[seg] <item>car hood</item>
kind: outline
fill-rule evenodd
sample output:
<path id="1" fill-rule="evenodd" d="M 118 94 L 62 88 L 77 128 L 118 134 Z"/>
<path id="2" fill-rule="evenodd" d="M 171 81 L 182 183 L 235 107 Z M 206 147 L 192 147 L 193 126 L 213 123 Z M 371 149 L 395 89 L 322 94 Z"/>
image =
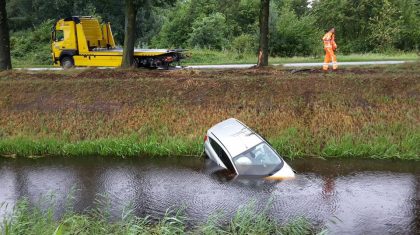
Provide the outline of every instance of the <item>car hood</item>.
<path id="1" fill-rule="evenodd" d="M 276 180 L 291 179 L 295 178 L 295 174 L 292 168 L 285 162 L 282 168 L 281 169 L 270 176 L 264 178 L 271 180 Z"/>

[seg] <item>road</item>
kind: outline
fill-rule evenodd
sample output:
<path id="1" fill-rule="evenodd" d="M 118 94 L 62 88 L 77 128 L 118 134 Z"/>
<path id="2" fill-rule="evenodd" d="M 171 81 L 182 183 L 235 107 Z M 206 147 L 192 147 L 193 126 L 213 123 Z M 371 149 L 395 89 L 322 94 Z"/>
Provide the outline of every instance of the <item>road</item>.
<path id="1" fill-rule="evenodd" d="M 224 65 L 194 65 L 182 67 L 177 66 L 177 68 L 190 69 L 245 69 L 250 68 L 257 65 L 255 64 L 228 64 Z M 385 65 L 400 64 L 407 63 L 407 61 L 365 61 L 361 62 L 339 62 L 338 65 L 341 66 L 353 66 L 374 65 Z M 287 63 L 283 64 L 271 64 L 274 66 L 282 66 L 287 68 L 312 67 L 322 67 L 323 63 Z M 17 70 L 38 71 L 48 71 L 63 70 L 59 67 L 54 67 L 52 68 L 17 68 Z M 110 68 L 108 67 L 98 67 L 101 69 Z M 83 68 L 77 68 L 80 69 L 85 69 Z"/>

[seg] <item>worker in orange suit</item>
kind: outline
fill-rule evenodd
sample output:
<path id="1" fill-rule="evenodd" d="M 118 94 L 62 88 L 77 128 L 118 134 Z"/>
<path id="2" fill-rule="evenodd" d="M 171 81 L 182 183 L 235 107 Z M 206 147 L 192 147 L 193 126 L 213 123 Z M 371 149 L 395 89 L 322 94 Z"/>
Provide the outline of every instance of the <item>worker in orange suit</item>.
<path id="1" fill-rule="evenodd" d="M 325 72 L 326 70 L 327 72 L 329 63 L 332 62 L 333 64 L 333 70 L 337 70 L 338 66 L 335 54 L 334 52 L 337 48 L 337 46 L 335 42 L 335 28 L 331 28 L 323 37 L 324 49 L 326 53 L 324 60 L 323 69 Z"/>

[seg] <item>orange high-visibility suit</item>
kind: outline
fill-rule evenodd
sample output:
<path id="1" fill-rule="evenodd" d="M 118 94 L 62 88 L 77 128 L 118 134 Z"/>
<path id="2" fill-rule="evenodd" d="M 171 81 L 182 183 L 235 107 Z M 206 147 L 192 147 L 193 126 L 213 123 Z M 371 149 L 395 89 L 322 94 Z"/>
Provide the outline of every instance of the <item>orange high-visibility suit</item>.
<path id="1" fill-rule="evenodd" d="M 331 61 L 332 61 L 333 65 L 333 70 L 336 70 L 338 67 L 337 61 L 334 52 L 336 50 L 337 46 L 335 42 L 335 35 L 334 33 L 330 31 L 325 34 L 323 38 L 324 45 L 324 49 L 326 53 L 324 60 L 323 69 L 324 70 L 328 70 L 328 66 Z"/>

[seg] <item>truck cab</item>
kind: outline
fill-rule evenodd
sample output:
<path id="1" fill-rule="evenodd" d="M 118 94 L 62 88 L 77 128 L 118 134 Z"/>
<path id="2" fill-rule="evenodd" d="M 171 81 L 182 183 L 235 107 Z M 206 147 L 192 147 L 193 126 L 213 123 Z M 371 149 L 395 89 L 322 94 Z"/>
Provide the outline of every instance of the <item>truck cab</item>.
<path id="1" fill-rule="evenodd" d="M 123 50 L 117 47 L 112 32 L 111 27 L 109 22 L 100 24 L 96 18 L 89 16 L 82 17 L 72 17 L 61 19 L 55 22 L 52 31 L 52 41 L 51 45 L 52 49 L 52 58 L 55 66 L 61 66 L 66 69 L 77 66 L 84 67 L 117 67 L 121 66 Z M 157 49 L 135 49 L 134 54 L 134 59 L 136 67 L 145 67 L 154 68 L 163 67 L 167 68 L 174 62 L 179 62 L 183 57 L 183 50 Z"/>

